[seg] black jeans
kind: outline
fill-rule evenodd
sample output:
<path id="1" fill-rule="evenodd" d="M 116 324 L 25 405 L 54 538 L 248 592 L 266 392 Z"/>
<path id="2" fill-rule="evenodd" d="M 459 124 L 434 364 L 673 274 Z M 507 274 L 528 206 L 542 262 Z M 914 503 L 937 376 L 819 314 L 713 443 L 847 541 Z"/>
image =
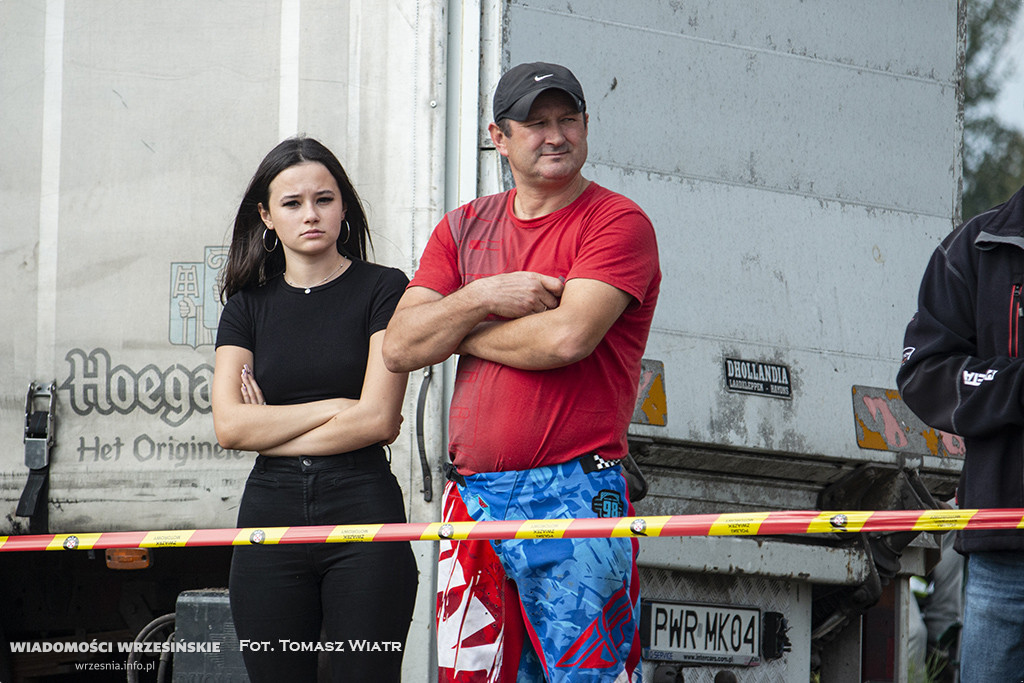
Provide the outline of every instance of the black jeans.
<path id="1" fill-rule="evenodd" d="M 247 670 L 252 682 L 316 682 L 318 651 L 328 650 L 333 681 L 400 681 L 403 652 L 413 610 L 417 584 L 417 568 L 409 542 L 352 542 L 343 543 L 237 546 L 234 551 L 229 582 L 231 609 Z M 319 457 L 257 457 L 242 498 L 238 518 L 238 527 L 256 527 L 406 522 L 402 492 L 380 447 L 351 453 Z"/>

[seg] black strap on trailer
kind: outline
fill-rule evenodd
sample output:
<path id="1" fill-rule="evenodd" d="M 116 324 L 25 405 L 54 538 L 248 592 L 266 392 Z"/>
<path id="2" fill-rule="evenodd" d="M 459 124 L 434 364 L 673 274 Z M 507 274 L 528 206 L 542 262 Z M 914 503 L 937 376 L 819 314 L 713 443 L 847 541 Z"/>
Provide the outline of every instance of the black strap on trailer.
<path id="1" fill-rule="evenodd" d="M 433 497 L 432 474 L 426 451 L 424 431 L 425 427 L 424 423 L 427 393 L 430 385 L 433 371 L 431 366 L 427 366 L 424 370 L 417 403 L 416 422 L 416 439 L 421 467 L 423 487 L 421 491 L 425 502 L 431 502 Z"/>
<path id="2" fill-rule="evenodd" d="M 48 533 L 48 499 L 50 452 L 55 442 L 55 414 L 56 388 L 55 381 L 46 386 L 32 381 L 29 387 L 26 400 L 24 441 L 25 445 L 25 463 L 29 470 L 29 475 L 15 514 L 29 519 L 29 534 Z"/>

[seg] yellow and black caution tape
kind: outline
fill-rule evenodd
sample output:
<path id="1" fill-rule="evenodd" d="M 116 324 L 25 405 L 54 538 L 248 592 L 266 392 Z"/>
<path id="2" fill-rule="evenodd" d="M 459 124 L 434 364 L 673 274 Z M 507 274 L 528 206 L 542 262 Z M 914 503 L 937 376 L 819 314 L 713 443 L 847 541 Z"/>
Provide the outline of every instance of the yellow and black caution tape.
<path id="1" fill-rule="evenodd" d="M 483 540 L 530 538 L 574 538 L 708 536 L 740 536 L 906 531 L 944 531 L 964 529 L 1024 529 L 1024 509 L 866 511 L 786 511 L 637 517 L 494 521 L 439 523 L 408 523 L 146 531 L 0 536 L 0 552 L 90 549 L 183 547 L 281 544 L 398 541 Z"/>

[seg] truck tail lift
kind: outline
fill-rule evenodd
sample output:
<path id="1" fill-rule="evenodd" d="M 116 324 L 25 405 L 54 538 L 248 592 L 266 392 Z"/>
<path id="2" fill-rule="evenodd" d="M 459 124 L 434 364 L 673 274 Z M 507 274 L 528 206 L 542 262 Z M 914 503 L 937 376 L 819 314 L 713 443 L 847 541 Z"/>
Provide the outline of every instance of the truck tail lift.
<path id="1" fill-rule="evenodd" d="M 815 586 L 813 593 L 812 624 L 812 640 L 816 651 L 829 642 L 849 623 L 879 601 L 886 586 L 899 573 L 901 554 L 922 532 L 910 530 L 896 532 L 861 534 L 855 536 L 835 539 L 840 543 L 853 543 L 860 546 L 872 561 L 870 574 L 862 584 L 857 586 Z M 829 506 L 843 505 L 843 509 L 858 510 L 872 510 L 939 509 L 947 506 L 934 498 L 924 486 L 915 470 L 866 463 L 858 467 L 841 480 L 823 490 L 819 497 L 819 509 L 835 509 Z"/>

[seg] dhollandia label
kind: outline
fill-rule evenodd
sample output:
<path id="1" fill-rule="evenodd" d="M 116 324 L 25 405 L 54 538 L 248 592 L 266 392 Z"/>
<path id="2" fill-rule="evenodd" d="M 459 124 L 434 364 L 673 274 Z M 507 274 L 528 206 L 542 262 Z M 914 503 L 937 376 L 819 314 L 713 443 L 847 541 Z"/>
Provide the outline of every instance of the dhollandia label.
<path id="1" fill-rule="evenodd" d="M 788 399 L 792 399 L 791 373 L 787 366 L 763 362 L 738 359 L 726 358 L 724 364 L 725 372 L 726 388 L 730 391 Z"/>

